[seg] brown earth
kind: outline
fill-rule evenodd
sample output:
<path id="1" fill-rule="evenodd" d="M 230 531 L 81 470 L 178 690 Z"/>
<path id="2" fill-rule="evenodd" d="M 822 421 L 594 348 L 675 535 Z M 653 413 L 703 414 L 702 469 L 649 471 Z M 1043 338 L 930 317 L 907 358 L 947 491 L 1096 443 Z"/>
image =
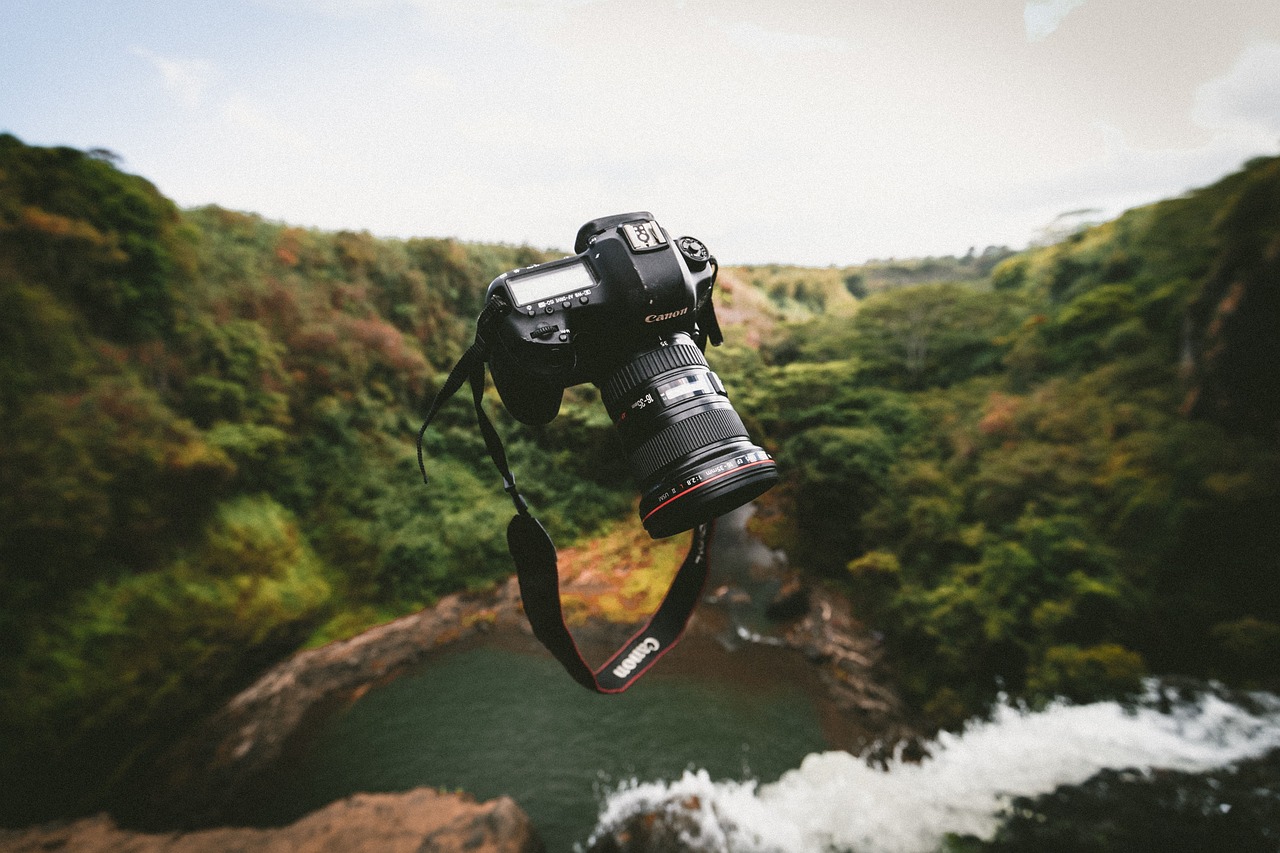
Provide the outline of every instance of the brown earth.
<path id="1" fill-rule="evenodd" d="M 142 833 L 120 829 L 106 814 L 64 824 L 36 827 L 18 831 L 0 831 L 0 853 L 33 853 L 56 850 L 66 853 L 236 853 L 242 851 L 260 853 L 438 853 L 538 853 L 545 850 L 526 814 L 506 796 L 480 804 L 465 795 L 440 793 L 425 787 L 398 794 L 358 794 L 331 804 L 289 825 L 276 829 L 220 828 L 190 832 Z"/>
<path id="2" fill-rule="evenodd" d="M 290 738 L 308 719 L 356 699 L 375 686 L 394 679 L 438 648 L 490 631 L 497 625 L 517 626 L 524 622 L 515 578 L 487 593 L 447 595 L 432 607 L 373 628 L 354 637 L 297 653 L 278 663 L 209 718 L 162 758 L 155 774 L 157 781 L 148 798 L 155 813 L 172 816 L 184 825 L 208 825 L 220 821 L 222 809 L 242 795 L 256 779 L 279 760 Z"/>
<path id="3" fill-rule="evenodd" d="M 386 683 L 443 649 L 473 642 L 516 643 L 538 651 L 522 612 L 517 582 L 513 578 L 487 592 L 449 595 L 434 606 L 323 647 L 299 652 L 279 663 L 204 722 L 167 755 L 156 772 L 148 806 L 161 825 L 212 826 L 222 822 L 229 807 L 254 791 L 257 783 L 281 759 L 295 734 L 312 721 Z M 814 698 L 830 744 L 859 753 L 875 744 L 909 737 L 901 703 L 884 679 L 879 643 L 853 618 L 848 603 L 836 593 L 818 588 L 797 590 L 792 584 L 789 620 L 778 638 L 754 647 L 750 656 L 735 652 L 724 642 L 729 622 L 722 595 L 709 596 L 690 624 L 682 645 L 663 661 L 663 667 L 717 678 L 782 680 Z M 654 609 L 684 554 L 687 541 L 652 543 L 636 523 L 634 531 L 625 526 L 582 547 L 561 551 L 562 598 L 576 638 L 588 660 L 602 659 Z"/>

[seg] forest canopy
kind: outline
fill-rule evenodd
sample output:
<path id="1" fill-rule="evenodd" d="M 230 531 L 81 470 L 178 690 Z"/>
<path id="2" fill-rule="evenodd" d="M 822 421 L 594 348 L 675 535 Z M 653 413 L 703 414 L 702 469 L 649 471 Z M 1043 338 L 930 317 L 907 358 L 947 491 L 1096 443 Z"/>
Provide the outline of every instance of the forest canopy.
<path id="1" fill-rule="evenodd" d="M 141 770 L 171 738 L 285 655 L 420 608 L 449 592 L 493 584 L 511 571 L 501 534 L 510 511 L 466 405 L 447 406 L 426 439 L 434 488 L 422 488 L 412 446 L 423 404 L 470 340 L 486 286 L 499 272 L 556 257 L 544 249 L 303 229 L 214 206 L 183 210 L 101 153 L 34 147 L 0 136 L 0 542 L 0 785 L 24 784 L 42 806 L 31 814 L 0 814 L 5 822 L 87 808 L 112 780 Z M 761 502 L 756 528 L 813 581 L 843 589 L 886 642 L 901 689 L 927 719 L 950 726 L 986 709 L 1001 691 L 1033 700 L 1122 694 L 1147 673 L 1184 673 L 1273 688 L 1280 677 L 1280 381 L 1272 358 L 1280 317 L 1280 158 L 1263 158 L 1214 185 L 1021 253 L 995 247 L 969 256 L 823 270 L 763 266 L 725 270 L 720 296 L 729 344 L 708 354 L 757 440 L 777 456 L 785 481 Z M 491 391 L 488 399 L 528 498 L 559 543 L 591 536 L 634 509 L 635 491 L 596 390 L 576 387 L 551 425 L 517 428 Z"/>
<path id="2" fill-rule="evenodd" d="M 821 315 L 785 327 L 763 353 L 741 402 L 778 451 L 785 484 L 765 499 L 772 516 L 762 527 L 797 563 L 851 590 L 864 615 L 885 634 L 904 691 L 936 721 L 957 724 L 1005 692 L 1034 699 L 1062 696 L 1081 701 L 1125 692 L 1147 673 L 1189 673 L 1246 685 L 1276 685 L 1280 671 L 1280 386 L 1273 354 L 1280 324 L 1280 158 L 1263 158 L 1214 185 L 1001 260 L 983 283 L 940 282 L 884 289 L 867 297 L 848 321 Z"/>
<path id="3" fill-rule="evenodd" d="M 0 134 L 0 420 L 6 436 L 0 450 L 0 785 L 39 766 L 50 791 L 93 797 L 67 782 L 88 757 L 100 768 L 143 765 L 164 742 L 284 655 L 420 608 L 448 592 L 491 584 L 510 572 L 501 534 L 510 511 L 466 407 L 447 407 L 426 440 L 435 488 L 422 488 L 412 445 L 424 401 L 470 341 L 486 284 L 500 272 L 555 256 L 529 247 L 474 245 L 443 239 L 377 240 L 366 233 L 305 230 L 216 207 L 181 211 L 144 179 L 121 172 L 108 158 L 67 148 L 37 148 Z M 553 536 L 569 542 L 632 508 L 609 422 L 591 391 L 568 394 L 564 414 L 547 428 L 514 432 L 506 419 L 510 453 Z"/>

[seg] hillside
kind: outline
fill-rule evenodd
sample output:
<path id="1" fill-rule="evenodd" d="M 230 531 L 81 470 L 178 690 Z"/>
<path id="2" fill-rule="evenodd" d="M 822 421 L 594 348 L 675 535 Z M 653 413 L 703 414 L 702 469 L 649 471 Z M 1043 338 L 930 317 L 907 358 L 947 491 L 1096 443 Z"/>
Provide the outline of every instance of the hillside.
<path id="1" fill-rule="evenodd" d="M 302 229 L 215 207 L 181 211 L 148 182 L 89 152 L 31 147 L 0 135 L 0 589 L 0 787 L 31 791 L 27 802 L 4 801 L 0 822 L 21 822 L 90 808 L 204 714 L 279 658 L 417 609 L 449 592 L 492 584 L 510 571 L 502 533 L 511 511 L 465 404 L 450 405 L 426 439 L 433 488 L 421 487 L 412 447 L 423 404 L 469 341 L 485 287 L 501 271 L 553 257 L 533 248 Z M 1280 655 L 1280 391 L 1272 364 L 1280 273 L 1280 159 L 1270 157 L 1189 196 L 1137 210 L 1048 247 L 817 270 L 788 267 L 725 268 L 717 298 L 729 342 L 707 355 L 755 436 L 778 457 L 785 481 L 763 501 L 757 527 L 809 578 L 853 595 L 864 619 L 883 632 L 906 696 L 935 724 L 955 724 L 1005 691 L 1030 698 L 1111 696 L 1150 672 L 1215 676 L 1240 686 L 1277 684 Z M 491 390 L 488 401 L 526 495 L 561 546 L 589 539 L 633 510 L 635 492 L 595 389 L 574 388 L 555 422 L 538 430 L 516 426 Z"/>
<path id="2" fill-rule="evenodd" d="M 784 327 L 744 369 L 751 379 L 739 402 L 775 449 L 788 478 L 764 500 L 771 511 L 760 527 L 798 563 L 851 591 L 866 619 L 886 634 L 905 691 L 935 722 L 957 724 L 1000 694 L 1090 699 L 1132 689 L 1147 672 L 1219 677 L 1237 685 L 1277 685 L 1280 650 L 1280 385 L 1273 358 L 1280 317 L 1280 159 L 1267 157 L 1214 185 L 1004 260 L 980 283 L 945 282 L 886 291 L 863 300 L 851 321 L 822 316 Z"/>
<path id="3" fill-rule="evenodd" d="M 171 738 L 274 661 L 296 649 L 346 635 L 421 607 L 447 592 L 494 582 L 510 570 L 502 534 L 511 509 L 480 441 L 469 406 L 449 406 L 427 439 L 433 488 L 422 486 L 412 445 L 424 404 L 472 336 L 484 288 L 501 271 L 552 257 L 535 249 L 427 239 L 386 242 L 360 233 L 320 233 L 214 207 L 181 212 L 144 179 L 122 173 L 106 159 L 70 149 L 41 149 L 0 135 L 0 421 L 6 434 L 0 453 L 0 784 L 10 791 L 20 778 L 40 816 L 94 802 L 116 773 L 143 766 Z M 490 402 L 528 496 L 557 540 L 564 544 L 633 509 L 623 461 L 616 458 L 610 423 L 592 390 L 569 393 L 563 415 L 547 429 L 516 431 L 494 395 Z"/>

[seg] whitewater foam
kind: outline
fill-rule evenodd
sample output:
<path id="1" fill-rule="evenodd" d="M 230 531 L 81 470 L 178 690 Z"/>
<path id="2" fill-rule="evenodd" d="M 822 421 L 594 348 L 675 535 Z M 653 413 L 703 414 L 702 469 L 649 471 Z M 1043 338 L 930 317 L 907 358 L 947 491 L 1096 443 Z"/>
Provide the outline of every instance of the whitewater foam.
<path id="1" fill-rule="evenodd" d="M 886 770 L 869 767 L 864 760 L 842 751 L 812 754 L 774 783 L 715 781 L 705 771 L 687 772 L 676 781 L 630 782 L 606 797 L 595 832 L 598 837 L 639 814 L 666 813 L 688 849 L 702 853 L 822 853 L 833 849 L 861 853 L 928 853 L 937 849 L 948 832 L 989 838 L 997 826 L 998 812 L 1012 797 L 1045 794 L 1060 785 L 1080 784 L 1103 768 L 1172 769 L 1200 773 L 1280 748 L 1280 696 L 1253 695 L 1251 711 L 1211 694 L 1163 713 L 1147 706 L 1132 711 L 1112 702 L 1073 706 L 1062 704 L 1034 713 L 1001 706 L 990 721 L 975 723 L 959 735 L 944 733 L 929 747 L 930 757 L 916 764 L 895 757 Z"/>

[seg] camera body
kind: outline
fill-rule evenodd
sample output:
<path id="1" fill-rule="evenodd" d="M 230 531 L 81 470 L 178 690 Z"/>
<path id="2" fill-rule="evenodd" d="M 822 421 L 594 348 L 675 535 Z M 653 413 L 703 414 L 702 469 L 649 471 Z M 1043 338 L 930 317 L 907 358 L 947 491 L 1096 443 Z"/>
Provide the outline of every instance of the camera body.
<path id="1" fill-rule="evenodd" d="M 646 211 L 604 217 L 585 224 L 578 232 L 573 256 L 504 273 L 489 285 L 486 303 L 501 310 L 487 314 L 478 332 L 487 347 L 490 368 L 503 403 L 516 419 L 528 425 L 545 425 L 557 416 L 565 388 L 587 382 L 597 384 L 641 489 L 640 512 L 646 528 L 655 539 L 686 530 L 740 506 L 770 488 L 778 479 L 773 459 L 751 441 L 722 384 L 702 356 L 708 341 L 717 346 L 722 340 L 711 297 L 718 267 L 704 244 L 691 237 L 672 238 Z"/>
<path id="2" fill-rule="evenodd" d="M 564 388 L 587 382 L 601 384 L 647 343 L 675 330 L 689 333 L 702 349 L 709 333 L 716 328 L 711 298 L 716 272 L 714 260 L 703 244 L 694 238 L 671 239 L 647 211 L 593 219 L 578 232 L 574 256 L 505 273 L 489 284 L 487 299 L 501 293 L 512 310 L 489 330 L 481 330 L 491 348 L 490 368 L 503 403 L 516 419 L 528 425 L 546 424 L 557 416 Z"/>

